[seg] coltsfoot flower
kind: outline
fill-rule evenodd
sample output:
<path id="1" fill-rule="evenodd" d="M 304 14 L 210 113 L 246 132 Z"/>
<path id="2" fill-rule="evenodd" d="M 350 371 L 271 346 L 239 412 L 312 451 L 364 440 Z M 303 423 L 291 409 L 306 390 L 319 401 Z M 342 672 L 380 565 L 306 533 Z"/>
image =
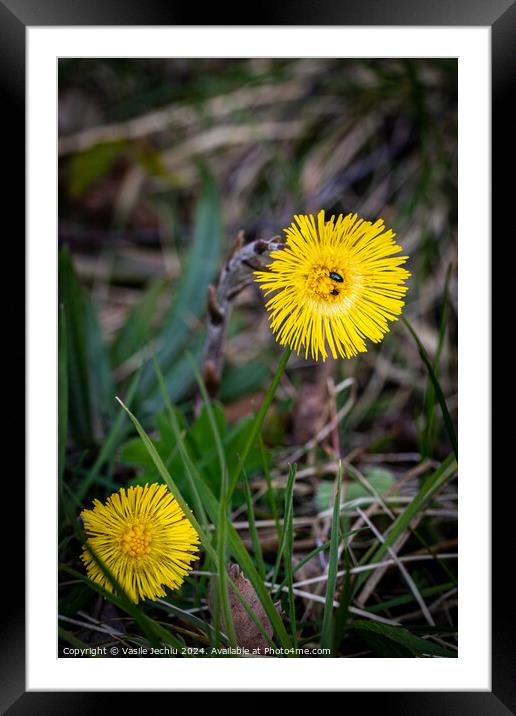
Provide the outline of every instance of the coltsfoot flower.
<path id="1" fill-rule="evenodd" d="M 183 582 L 192 562 L 199 558 L 196 554 L 199 536 L 174 497 L 163 484 L 154 483 L 120 490 L 109 497 L 104 505 L 95 499 L 93 509 L 81 511 L 87 538 L 81 558 L 85 565 L 89 577 L 108 591 L 113 592 L 112 584 L 88 550 L 88 544 L 122 587 L 133 602 L 165 596 L 164 586 L 176 590 Z"/>
<path id="2" fill-rule="evenodd" d="M 403 250 L 394 241 L 395 234 L 379 219 L 374 223 L 360 219 L 356 214 L 340 215 L 325 221 L 324 210 L 317 215 L 297 215 L 290 227 L 286 229 L 286 247 L 271 253 L 272 263 L 267 266 L 267 271 L 255 271 L 255 278 L 266 296 L 274 294 L 266 303 L 271 328 L 278 342 L 317 360 L 321 356 L 325 361 L 329 351 L 333 357 L 349 358 L 367 350 L 366 338 L 378 344 L 389 330 L 389 321 L 397 320 L 404 304 L 403 298 L 408 288 L 403 285 L 410 273 L 402 267 L 408 256 L 394 256 Z"/>

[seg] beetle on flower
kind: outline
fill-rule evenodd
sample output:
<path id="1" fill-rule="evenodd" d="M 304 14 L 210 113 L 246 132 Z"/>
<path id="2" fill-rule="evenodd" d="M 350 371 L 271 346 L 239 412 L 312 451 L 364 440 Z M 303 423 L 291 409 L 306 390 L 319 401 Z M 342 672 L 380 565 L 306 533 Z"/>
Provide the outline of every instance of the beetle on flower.
<path id="1" fill-rule="evenodd" d="M 408 288 L 403 284 L 411 274 L 402 266 L 407 260 L 408 256 L 394 256 L 403 250 L 394 240 L 394 231 L 385 228 L 383 220 L 379 219 L 374 223 L 361 219 L 355 214 L 341 215 L 325 220 L 325 211 L 320 211 L 318 215 L 297 215 L 294 222 L 286 230 L 286 246 L 269 254 L 273 260 L 264 271 L 255 271 L 255 278 L 266 296 L 273 294 L 266 304 L 272 329 L 278 342 L 298 352 L 304 349 L 305 357 L 326 360 L 329 351 L 333 357 L 349 358 L 367 350 L 366 338 L 378 344 L 389 330 L 389 321 L 396 320 L 404 304 L 403 298 Z"/>

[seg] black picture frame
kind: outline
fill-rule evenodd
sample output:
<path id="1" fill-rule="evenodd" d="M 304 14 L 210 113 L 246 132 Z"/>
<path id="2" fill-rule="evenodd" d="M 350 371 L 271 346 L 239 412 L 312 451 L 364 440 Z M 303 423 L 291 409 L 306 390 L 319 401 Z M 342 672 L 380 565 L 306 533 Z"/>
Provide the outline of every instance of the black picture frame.
<path id="1" fill-rule="evenodd" d="M 203 25 L 374 25 L 491 26 L 492 44 L 492 236 L 512 231 L 514 242 L 514 225 L 510 217 L 514 191 L 514 178 L 505 177 L 505 168 L 513 166 L 515 156 L 514 117 L 509 111 L 516 61 L 516 0 L 370 0 L 330 2 L 300 1 L 258 5 L 252 20 L 237 9 L 225 14 L 217 4 L 203 11 Z M 84 0 L 0 0 L 0 83 L 3 101 L 2 119 L 4 143 L 2 154 L 7 167 L 9 212 L 12 216 L 25 217 L 25 52 L 26 28 L 31 26 L 122 25 L 191 25 L 190 20 L 199 18 L 199 9 L 187 9 L 157 0 L 136 1 L 105 0 L 101 3 Z M 357 700 L 361 711 L 379 707 L 382 714 L 473 714 L 492 715 L 516 713 L 516 656 L 514 620 L 514 599 L 506 584 L 508 541 L 503 531 L 511 522 L 513 507 L 510 492 L 514 492 L 512 470 L 505 481 L 503 471 L 493 483 L 492 692 L 347 692 L 345 709 L 353 708 L 349 699 Z M 120 693 L 104 693 L 101 700 L 96 692 L 25 692 L 25 614 L 21 586 L 24 582 L 24 557 L 23 530 L 19 526 L 17 542 L 4 555 L 4 592 L 8 585 L 20 585 L 0 641 L 0 710 L 12 716 L 27 714 L 85 714 L 119 705 Z M 18 506 L 17 524 L 24 524 L 24 487 L 21 475 L 9 483 L 9 504 Z M 18 252 L 17 265 L 24 265 L 24 245 L 21 237 L 23 222 L 20 218 L 16 227 L 16 238 L 11 238 L 12 250 Z M 493 287 L 492 298 L 497 300 L 504 276 Z M 147 696 L 130 693 L 134 706 Z M 497 376 L 505 372 L 499 364 Z M 16 322 L 11 318 L 14 336 Z"/>

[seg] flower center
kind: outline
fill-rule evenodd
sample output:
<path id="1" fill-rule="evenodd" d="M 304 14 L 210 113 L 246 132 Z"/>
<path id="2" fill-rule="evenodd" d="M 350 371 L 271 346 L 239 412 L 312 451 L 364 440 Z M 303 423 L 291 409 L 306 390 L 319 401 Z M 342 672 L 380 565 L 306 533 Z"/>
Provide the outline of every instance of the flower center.
<path id="1" fill-rule="evenodd" d="M 125 531 L 120 541 L 120 548 L 130 557 L 140 557 L 149 554 L 151 550 L 151 538 L 149 530 L 141 522 L 136 522 Z"/>
<path id="2" fill-rule="evenodd" d="M 331 303 L 337 302 L 341 300 L 344 294 L 344 289 L 346 282 L 345 275 L 339 267 L 317 264 L 312 269 L 307 278 L 307 289 L 312 295 L 320 300 Z"/>

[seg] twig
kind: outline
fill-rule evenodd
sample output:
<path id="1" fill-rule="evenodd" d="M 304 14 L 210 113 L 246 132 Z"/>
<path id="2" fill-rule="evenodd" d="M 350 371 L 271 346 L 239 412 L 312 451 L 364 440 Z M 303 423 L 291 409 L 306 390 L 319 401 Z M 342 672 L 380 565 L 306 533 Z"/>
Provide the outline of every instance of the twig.
<path id="1" fill-rule="evenodd" d="M 262 268 L 259 259 L 271 251 L 283 248 L 284 244 L 277 243 L 279 237 L 274 237 L 270 240 L 258 239 L 244 246 L 244 234 L 241 230 L 236 238 L 234 250 L 222 269 L 217 287 L 209 285 L 207 296 L 208 307 L 207 316 L 207 335 L 204 350 L 202 366 L 203 377 L 210 397 L 215 398 L 220 386 L 224 360 L 224 344 L 227 332 L 228 322 L 233 302 L 236 296 L 249 284 L 251 271 Z"/>

